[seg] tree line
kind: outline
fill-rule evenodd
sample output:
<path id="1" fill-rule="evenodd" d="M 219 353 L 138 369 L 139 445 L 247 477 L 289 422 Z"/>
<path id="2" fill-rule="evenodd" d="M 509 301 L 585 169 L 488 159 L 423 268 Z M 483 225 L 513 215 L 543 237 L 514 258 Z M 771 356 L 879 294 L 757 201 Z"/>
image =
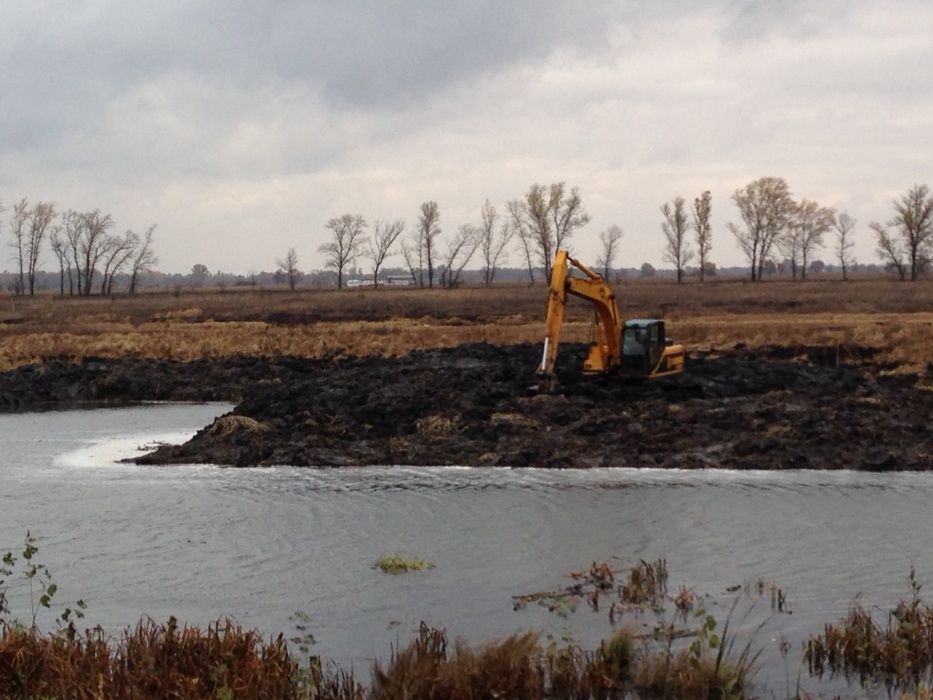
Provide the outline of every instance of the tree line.
<path id="1" fill-rule="evenodd" d="M 38 268 L 46 245 L 59 265 L 59 293 L 64 296 L 67 290 L 70 295 L 89 296 L 96 291 L 102 295 L 112 294 L 115 280 L 122 272 L 127 278 L 127 292 L 136 293 L 140 275 L 153 269 L 158 262 L 153 247 L 154 224 L 142 236 L 128 229 L 122 234 L 111 233 L 115 223 L 111 216 L 98 210 L 83 212 L 70 210 L 59 211 L 54 203 L 43 201 L 32 203 L 25 197 L 11 206 L 9 219 L 10 245 L 16 267 L 12 288 L 15 295 L 35 295 Z M 0 202 L 0 212 L 6 211 Z"/>
<path id="2" fill-rule="evenodd" d="M 413 230 L 405 236 L 406 223 L 402 220 L 376 222 L 371 230 L 361 214 L 345 214 L 327 221 L 328 240 L 317 249 L 324 254 L 326 268 L 336 271 L 338 288 L 344 286 L 345 272 L 361 259 L 369 259 L 373 285 L 379 284 L 379 274 L 388 256 L 401 255 L 413 285 L 420 288 L 452 288 L 461 284 L 466 266 L 479 255 L 484 286 L 490 286 L 506 258 L 511 244 L 524 260 L 530 282 L 534 284 L 536 270 L 543 270 L 548 278 L 554 254 L 559 248 L 566 247 L 575 232 L 590 221 L 577 188 L 567 188 L 564 181 L 547 185 L 533 184 L 523 198 L 507 201 L 503 213 L 487 199 L 481 206 L 478 221 L 459 224 L 444 238 L 439 205 L 435 200 L 421 203 Z M 291 247 L 286 256 L 276 262 L 293 289 L 299 274 L 297 254 Z"/>
<path id="3" fill-rule="evenodd" d="M 437 201 L 421 203 L 414 225 L 407 233 L 404 220 L 368 222 L 361 214 L 344 214 L 326 222 L 327 239 L 318 249 L 325 257 L 325 267 L 335 273 L 338 288 L 345 287 L 347 272 L 366 259 L 374 287 L 390 256 L 401 256 L 412 285 L 421 288 L 452 288 L 462 284 L 466 267 L 479 256 L 483 283 L 489 287 L 511 252 L 519 257 L 532 285 L 541 271 L 547 280 L 556 250 L 572 248 L 572 239 L 590 220 L 578 189 L 561 182 L 531 185 L 523 196 L 506 202 L 501 211 L 487 199 L 480 208 L 477 221 L 458 224 L 445 238 Z M 34 294 L 43 249 L 49 248 L 58 264 L 60 293 L 74 295 L 111 294 L 118 276 L 125 275 L 128 293 L 136 293 L 140 275 L 153 269 L 158 260 L 152 247 L 154 224 L 142 236 L 130 230 L 115 235 L 113 217 L 100 211 L 59 211 L 54 203 L 22 199 L 11 207 L 9 217 L 10 244 L 16 266 L 12 288 L 16 295 Z M 848 214 L 804 198 L 795 201 L 784 178 L 763 176 L 736 190 L 731 197 L 740 219 L 726 224 L 747 261 L 751 281 L 761 281 L 768 271 L 787 264 L 794 278 L 805 280 L 816 251 L 827 246 L 826 236 L 832 232 L 833 253 L 846 280 L 855 260 L 853 252 L 857 221 Z M 892 202 L 894 214 L 886 223 L 870 222 L 878 254 L 884 265 L 902 280 L 917 280 L 933 263 L 933 198 L 927 185 L 916 185 Z M 680 195 L 661 205 L 662 259 L 673 266 L 679 284 L 695 260 L 700 282 L 717 269 L 710 258 L 713 240 L 711 192 L 704 191 L 689 205 Z M 623 230 L 615 224 L 600 232 L 596 267 L 608 279 L 620 252 Z M 293 290 L 301 276 L 294 247 L 277 261 L 279 273 Z M 642 275 L 655 273 L 653 265 L 643 264 Z"/>
<path id="4" fill-rule="evenodd" d="M 779 254 L 789 265 L 793 278 L 805 280 L 815 251 L 825 247 L 827 234 L 833 233 L 833 253 L 846 280 L 854 262 L 854 233 L 857 223 L 845 210 L 840 212 L 805 198 L 795 201 L 785 180 L 777 177 L 762 177 L 733 192 L 732 199 L 739 213 L 740 223 L 729 222 L 727 226 L 747 260 L 751 281 L 762 281 L 766 269 L 775 265 L 774 254 Z M 887 268 L 896 272 L 901 280 L 916 280 L 929 268 L 933 259 L 933 199 L 927 185 L 916 185 L 892 203 L 895 215 L 885 224 L 872 221 L 869 227 L 876 235 L 876 252 Z M 707 191 L 694 200 L 691 223 L 688 219 L 684 198 L 679 197 L 661 206 L 661 228 L 664 238 L 663 258 L 675 267 L 678 283 L 682 280 L 685 267 L 697 255 L 701 282 L 708 268 L 712 241 L 710 224 L 711 196 Z M 695 250 L 691 245 L 688 233 L 695 232 Z M 604 256 L 608 242 L 603 241 Z"/>
<path id="5" fill-rule="evenodd" d="M 326 255 L 326 266 L 337 273 L 338 286 L 343 287 L 345 270 L 362 258 L 370 259 L 373 285 L 377 284 L 380 269 L 389 255 L 401 254 L 414 286 L 423 288 L 455 286 L 460 283 L 465 266 L 480 252 L 483 283 L 489 287 L 511 248 L 522 260 L 532 285 L 538 270 L 548 279 L 555 250 L 571 247 L 572 236 L 590 221 L 578 189 L 559 182 L 548 185 L 532 184 L 522 198 L 507 201 L 503 215 L 487 200 L 481 208 L 478 224 L 462 224 L 443 242 L 438 203 L 429 200 L 421 205 L 416 226 L 409 236 L 404 236 L 405 222 L 378 222 L 369 235 L 364 217 L 348 214 L 328 221 L 329 240 L 318 249 Z M 820 264 L 813 255 L 827 245 L 826 236 L 832 232 L 832 252 L 846 280 L 855 262 L 854 250 L 857 221 L 845 211 L 838 211 L 806 198 L 794 199 L 784 178 L 762 177 L 736 190 L 730 198 L 738 210 L 740 222 L 726 225 L 746 258 L 751 281 L 762 281 L 766 273 L 788 266 L 794 279 L 806 280 L 808 271 Z M 875 233 L 877 253 L 887 268 L 896 272 L 901 280 L 915 280 L 929 268 L 933 257 L 933 199 L 926 185 L 916 185 L 893 203 L 894 215 L 886 225 L 873 221 L 869 228 Z M 673 266 L 679 284 L 694 260 L 700 282 L 717 269 L 710 257 L 713 247 L 712 196 L 708 189 L 695 198 L 689 210 L 685 199 L 679 196 L 661 205 L 662 259 Z M 607 279 L 620 252 L 623 229 L 613 224 L 598 234 L 600 246 L 595 265 Z M 292 248 L 280 265 L 293 287 L 298 263 Z M 645 276 L 656 272 L 647 262 L 641 268 Z"/>

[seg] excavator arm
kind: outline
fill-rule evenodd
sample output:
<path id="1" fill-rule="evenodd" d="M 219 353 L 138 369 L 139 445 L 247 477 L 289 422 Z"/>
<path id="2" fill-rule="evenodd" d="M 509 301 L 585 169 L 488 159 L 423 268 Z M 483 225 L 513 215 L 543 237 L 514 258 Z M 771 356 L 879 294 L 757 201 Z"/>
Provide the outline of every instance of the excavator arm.
<path id="1" fill-rule="evenodd" d="M 546 321 L 546 333 L 542 361 L 537 372 L 540 387 L 544 390 L 550 390 L 555 384 L 555 366 L 568 294 L 590 301 L 593 305 L 596 318 L 594 324 L 594 336 L 584 368 L 584 373 L 602 373 L 617 368 L 620 361 L 620 344 L 621 334 L 620 317 L 614 294 L 604 279 L 581 263 L 568 255 L 566 251 L 560 250 L 556 254 L 551 274 Z M 571 273 L 572 268 L 579 270 L 585 277 L 574 277 Z"/>

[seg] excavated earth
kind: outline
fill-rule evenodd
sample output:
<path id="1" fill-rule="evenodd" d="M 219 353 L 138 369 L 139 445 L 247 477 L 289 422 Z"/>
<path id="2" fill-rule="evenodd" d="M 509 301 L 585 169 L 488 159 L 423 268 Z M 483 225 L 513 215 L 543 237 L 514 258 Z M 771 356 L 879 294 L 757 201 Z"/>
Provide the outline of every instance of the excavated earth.
<path id="1" fill-rule="evenodd" d="M 933 469 L 933 392 L 924 386 L 928 376 L 884 375 L 869 349 L 850 349 L 840 356 L 835 348 L 807 347 L 745 350 L 691 356 L 683 376 L 638 383 L 581 376 L 574 370 L 582 364 L 583 346 L 562 346 L 559 389 L 549 395 L 536 393 L 531 370 L 539 359 L 540 345 L 503 346 L 478 344 L 449 349 L 419 351 L 398 359 L 374 358 L 321 360 L 236 358 L 188 363 L 136 360 L 47 363 L 0 374 L 0 411 L 98 401 L 181 400 L 230 400 L 239 404 L 181 446 L 164 446 L 135 461 L 145 464 L 206 463 L 239 466 L 288 464 L 310 466 L 409 465 L 530 466 L 548 468 L 627 467 L 914 470 Z"/>

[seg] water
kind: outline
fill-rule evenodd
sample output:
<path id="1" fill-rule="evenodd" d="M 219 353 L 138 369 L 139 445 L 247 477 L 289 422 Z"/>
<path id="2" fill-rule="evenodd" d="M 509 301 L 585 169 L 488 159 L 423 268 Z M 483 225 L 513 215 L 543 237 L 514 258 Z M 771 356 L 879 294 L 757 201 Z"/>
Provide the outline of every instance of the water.
<path id="1" fill-rule="evenodd" d="M 767 649 L 763 680 L 783 684 L 785 664 L 795 678 L 798 663 L 782 663 L 774 649 L 781 635 L 792 641 L 795 657 L 801 639 L 844 614 L 855 595 L 884 606 L 907 594 L 906 575 L 913 564 L 923 581 L 933 578 L 933 520 L 929 516 L 933 475 L 841 472 L 698 472 L 610 470 L 570 471 L 440 468 L 299 469 L 287 467 L 238 470 L 207 466 L 143 467 L 116 463 L 152 440 L 181 441 L 230 406 L 210 403 L 0 415 L 0 552 L 20 546 L 27 528 L 37 536 L 41 556 L 61 585 L 61 600 L 87 599 L 90 621 L 116 631 L 137 621 L 142 614 L 204 624 L 226 614 L 266 632 L 292 632 L 295 611 L 309 614 L 318 653 L 363 670 L 393 642 L 407 640 L 422 620 L 475 641 L 530 627 L 592 644 L 609 632 L 605 615 L 584 608 L 565 620 L 534 606 L 513 612 L 511 595 L 562 586 L 567 572 L 616 555 L 625 562 L 666 557 L 673 590 L 682 583 L 713 596 L 713 611 L 723 620 L 734 596 L 724 593 L 728 586 L 765 579 L 786 589 L 794 615 L 770 615 L 767 602 L 757 605 L 745 628 L 767 619 L 757 638 Z M 435 561 L 434 571 L 393 577 L 372 570 L 376 558 L 397 551 Z"/>

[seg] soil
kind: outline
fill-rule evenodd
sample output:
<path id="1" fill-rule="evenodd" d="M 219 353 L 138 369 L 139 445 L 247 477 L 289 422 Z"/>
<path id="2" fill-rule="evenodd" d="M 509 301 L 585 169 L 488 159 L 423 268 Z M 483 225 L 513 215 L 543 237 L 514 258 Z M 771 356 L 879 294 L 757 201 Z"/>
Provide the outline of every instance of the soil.
<path id="1" fill-rule="evenodd" d="M 535 392 L 532 371 L 541 353 L 538 345 L 497 346 L 478 344 L 449 349 L 425 350 L 397 359 L 376 358 L 315 360 L 238 358 L 187 363 L 140 360 L 89 360 L 79 364 L 49 363 L 0 374 L 0 411 L 83 401 L 228 400 L 239 404 L 181 446 L 165 446 L 134 461 L 144 464 L 209 463 L 237 466 L 288 464 L 302 466 L 414 465 L 525 466 L 548 468 L 625 467 L 911 470 L 933 469 L 933 440 L 929 423 L 933 410 L 933 394 L 918 376 L 882 375 L 870 349 L 851 349 L 839 357 L 835 348 L 772 348 L 690 356 L 685 375 L 639 383 L 579 375 L 584 349 L 580 344 L 562 347 L 558 389 L 549 395 Z"/>

